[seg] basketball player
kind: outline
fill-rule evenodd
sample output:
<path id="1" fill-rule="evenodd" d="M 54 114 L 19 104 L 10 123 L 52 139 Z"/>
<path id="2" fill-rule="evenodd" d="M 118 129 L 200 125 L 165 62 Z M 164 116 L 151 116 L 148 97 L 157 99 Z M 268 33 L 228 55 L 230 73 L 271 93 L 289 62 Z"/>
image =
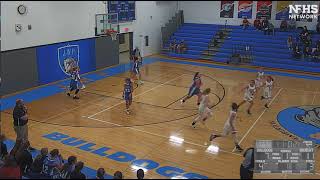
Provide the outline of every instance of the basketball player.
<path id="1" fill-rule="evenodd" d="M 210 137 L 209 140 L 212 142 L 215 138 L 220 137 L 225 137 L 231 133 L 235 146 L 236 150 L 240 152 L 241 152 L 244 150 L 240 147 L 237 136 L 237 131 L 235 127 L 236 116 L 237 114 L 238 106 L 236 103 L 232 103 L 231 110 L 228 118 L 226 122 L 225 123 L 223 131 L 224 132 L 220 135 L 216 134 L 213 132 Z"/>
<path id="2" fill-rule="evenodd" d="M 244 96 L 244 100 L 240 103 L 238 104 L 238 108 L 239 107 L 245 103 L 246 102 L 250 103 L 250 104 L 247 111 L 248 114 L 251 115 L 251 112 L 250 111 L 253 105 L 253 101 L 255 93 L 256 93 L 256 89 L 255 82 L 254 80 L 251 80 L 249 85 L 244 88 L 243 90 L 245 91 Z"/>
<path id="3" fill-rule="evenodd" d="M 81 81 L 79 73 L 79 67 L 73 67 L 73 69 L 71 71 L 71 79 L 70 83 L 69 92 L 66 94 L 69 96 L 71 96 L 71 92 L 75 90 L 75 95 L 74 93 L 73 99 L 78 99 L 80 98 L 76 95 L 79 93 L 80 89 L 79 88 L 79 83 L 84 84 Z"/>
<path id="4" fill-rule="evenodd" d="M 139 62 L 138 60 L 134 60 L 134 62 L 132 70 L 133 76 L 134 76 L 133 79 L 135 78 L 137 80 L 136 83 L 138 85 L 144 84 L 143 83 L 143 81 L 141 81 L 141 77 Z"/>
<path id="5" fill-rule="evenodd" d="M 196 117 L 192 123 L 192 127 L 195 128 L 196 123 L 200 121 L 202 121 L 203 124 L 207 119 L 211 117 L 212 115 L 211 109 L 209 107 L 210 100 L 209 99 L 209 95 L 212 89 L 208 88 L 204 90 L 201 97 L 201 100 L 198 111 L 199 113 L 198 117 Z"/>
<path id="6" fill-rule="evenodd" d="M 125 81 L 123 95 L 123 97 L 126 102 L 126 108 L 125 112 L 128 114 L 130 114 L 130 110 L 129 108 L 132 103 L 132 96 L 133 88 L 132 83 L 130 79 L 131 78 L 126 78 Z"/>
<path id="7" fill-rule="evenodd" d="M 264 72 L 262 68 L 261 68 L 257 75 L 256 79 L 255 80 L 255 85 L 257 89 L 258 89 L 263 86 L 264 74 Z"/>
<path id="8" fill-rule="evenodd" d="M 181 100 L 181 104 L 182 104 L 187 100 L 192 97 L 192 96 L 197 95 L 198 97 L 197 105 L 200 105 L 201 92 L 200 87 L 202 86 L 201 75 L 200 76 L 199 72 L 196 72 L 193 79 L 193 82 L 189 90 L 189 92 L 187 96 Z"/>
<path id="9" fill-rule="evenodd" d="M 274 84 L 273 86 L 274 79 L 270 76 L 268 76 L 265 82 L 264 90 L 263 95 L 262 97 L 261 95 L 261 100 L 265 99 L 266 101 L 265 107 L 268 108 L 269 108 L 268 103 L 269 105 L 272 95 L 272 91 Z"/>

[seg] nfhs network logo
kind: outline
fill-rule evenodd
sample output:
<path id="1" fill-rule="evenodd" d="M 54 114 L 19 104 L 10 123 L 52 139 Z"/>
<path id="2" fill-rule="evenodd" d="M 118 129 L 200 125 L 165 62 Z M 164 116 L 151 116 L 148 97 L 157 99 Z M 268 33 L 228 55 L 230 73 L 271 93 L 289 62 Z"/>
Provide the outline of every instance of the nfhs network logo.
<path id="1" fill-rule="evenodd" d="M 318 11 L 319 13 L 318 5 L 289 5 L 289 19 L 317 19 L 318 17 Z"/>

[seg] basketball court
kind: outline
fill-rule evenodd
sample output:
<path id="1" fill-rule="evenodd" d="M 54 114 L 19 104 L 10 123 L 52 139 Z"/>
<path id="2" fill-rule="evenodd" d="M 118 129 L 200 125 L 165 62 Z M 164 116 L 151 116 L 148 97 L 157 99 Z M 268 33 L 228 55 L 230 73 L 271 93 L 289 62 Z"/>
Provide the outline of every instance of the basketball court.
<path id="1" fill-rule="evenodd" d="M 242 98 L 239 87 L 243 87 L 249 80 L 254 78 L 257 73 L 226 69 L 222 66 L 218 68 L 206 67 L 206 63 L 202 63 L 202 66 L 182 64 L 185 61 L 167 62 L 159 60 L 146 65 L 142 69 L 145 84 L 135 89 L 133 96 L 133 113 L 129 116 L 124 113 L 125 104 L 122 98 L 122 83 L 129 72 L 125 72 L 90 83 L 81 93 L 81 99 L 75 102 L 72 98 L 67 98 L 65 93 L 59 93 L 27 104 L 30 114 L 29 132 L 32 145 L 38 149 L 46 146 L 50 149 L 59 148 L 64 156 L 73 154 L 84 161 L 88 167 L 95 169 L 101 166 L 106 168 L 107 173 L 111 174 L 117 170 L 122 171 L 126 178 L 135 178 L 136 169 L 131 160 L 123 157 L 125 162 L 118 160 L 113 160 L 92 153 L 93 150 L 102 147 L 110 148 L 106 154 L 111 154 L 117 152 L 124 152 L 134 155 L 136 159 L 147 159 L 152 161 L 146 174 L 146 178 L 169 178 L 165 176 L 171 176 L 155 169 L 167 166 L 179 168 L 177 175 L 188 173 L 194 173 L 211 178 L 239 178 L 239 165 L 243 159 L 241 153 L 233 152 L 233 143 L 231 138 L 218 139 L 213 143 L 218 149 L 208 150 L 210 143 L 208 138 L 213 129 L 221 132 L 232 102 L 240 102 Z M 277 83 L 269 109 L 264 108 L 263 103 L 257 97 L 251 115 L 247 115 L 245 106 L 240 109 L 238 127 L 241 145 L 245 148 L 253 147 L 255 140 L 291 140 L 292 138 L 281 133 L 273 127 L 272 122 L 276 122 L 280 110 L 293 106 L 314 105 L 320 102 L 319 85 L 316 80 L 311 80 L 277 75 L 273 75 Z M 214 118 L 208 120 L 206 127 L 200 124 L 194 130 L 190 124 L 197 114 L 196 101 L 195 97 L 181 106 L 180 100 L 187 92 L 194 72 L 200 72 L 204 74 L 204 86 L 213 89 L 210 95 L 213 105 Z M 15 139 L 15 135 L 11 127 L 12 109 L 1 112 L 3 132 L 11 139 Z M 59 133 L 75 138 L 71 141 L 83 140 L 77 145 L 67 145 L 43 136 Z M 319 174 L 313 175 L 260 175 L 256 177 L 267 178 L 320 178 Z M 78 147 L 87 143 L 93 143 L 86 149 L 79 149 Z M 150 57 L 147 59 L 157 59 L 157 57 Z M 320 169 L 318 163 L 316 169 Z"/>

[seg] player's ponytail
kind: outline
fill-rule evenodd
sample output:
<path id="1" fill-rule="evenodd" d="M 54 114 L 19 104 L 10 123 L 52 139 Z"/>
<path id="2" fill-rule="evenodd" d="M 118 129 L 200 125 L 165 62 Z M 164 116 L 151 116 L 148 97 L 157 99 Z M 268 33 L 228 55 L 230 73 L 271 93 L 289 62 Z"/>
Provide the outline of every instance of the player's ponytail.
<path id="1" fill-rule="evenodd" d="M 196 72 L 194 76 L 194 80 L 199 74 L 199 72 Z"/>

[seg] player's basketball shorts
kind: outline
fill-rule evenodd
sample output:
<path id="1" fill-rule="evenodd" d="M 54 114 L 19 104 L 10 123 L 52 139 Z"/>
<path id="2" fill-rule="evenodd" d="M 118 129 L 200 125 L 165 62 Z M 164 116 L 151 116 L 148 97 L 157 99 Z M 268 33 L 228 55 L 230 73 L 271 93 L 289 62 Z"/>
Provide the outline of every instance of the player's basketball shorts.
<path id="1" fill-rule="evenodd" d="M 265 89 L 264 87 L 264 98 L 271 98 L 272 96 L 272 92 L 270 88 L 266 87 Z"/>
<path id="2" fill-rule="evenodd" d="M 135 68 L 134 70 L 133 68 L 133 73 L 136 74 L 140 74 L 139 69 Z"/>
<path id="3" fill-rule="evenodd" d="M 78 89 L 79 89 L 78 86 L 78 82 L 73 80 L 71 80 L 70 83 L 70 87 L 69 87 L 71 91 Z"/>
<path id="4" fill-rule="evenodd" d="M 191 96 L 189 97 L 196 95 L 200 93 L 200 88 L 196 87 L 194 87 L 194 86 L 190 88 L 189 91 L 188 96 Z"/>
<path id="5" fill-rule="evenodd" d="M 263 84 L 262 80 L 260 80 L 256 79 L 255 82 L 255 86 L 258 88 L 262 86 L 263 86 Z"/>
<path id="6" fill-rule="evenodd" d="M 211 113 L 211 109 L 207 107 L 204 107 L 200 105 L 199 108 L 198 112 L 199 112 L 200 115 L 207 115 Z"/>
<path id="7" fill-rule="evenodd" d="M 245 101 L 252 102 L 254 97 L 252 94 L 245 93 L 244 98 Z"/>
<path id="8" fill-rule="evenodd" d="M 130 93 L 125 93 L 124 96 L 125 101 L 131 101 L 132 99 L 132 94 Z"/>
<path id="9" fill-rule="evenodd" d="M 234 130 L 229 123 L 226 123 L 224 126 L 223 132 L 222 135 L 225 136 L 226 136 L 232 133 L 236 133 L 237 132 L 235 128 Z"/>

